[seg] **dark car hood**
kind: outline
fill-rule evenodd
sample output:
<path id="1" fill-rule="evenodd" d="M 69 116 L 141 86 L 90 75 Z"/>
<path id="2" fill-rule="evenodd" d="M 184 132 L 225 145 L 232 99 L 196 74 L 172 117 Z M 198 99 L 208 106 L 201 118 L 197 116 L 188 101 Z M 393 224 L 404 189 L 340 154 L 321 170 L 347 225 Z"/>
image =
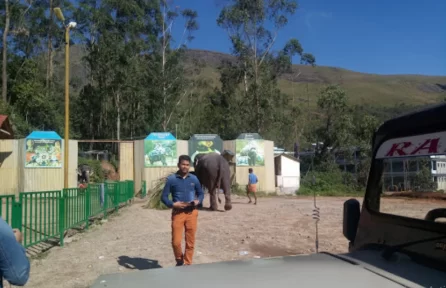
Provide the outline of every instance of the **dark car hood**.
<path id="1" fill-rule="evenodd" d="M 356 259 L 352 258 L 353 254 L 333 255 L 326 253 L 318 253 L 320 254 L 280 257 L 274 258 L 258 259 L 202 264 L 180 267 L 161 268 L 143 271 L 106 275 L 100 276 L 90 288 L 120 288 L 124 287 L 133 288 L 141 287 L 166 288 L 184 286 L 197 288 L 206 287 L 252 287 L 259 288 L 266 287 L 270 288 L 287 287 L 368 287 L 372 288 L 401 287 L 428 287 L 426 283 L 414 282 L 385 271 Z M 392 265 L 402 265 L 412 273 L 422 273 L 426 279 L 430 279 L 434 287 L 441 287 L 434 284 L 442 281 L 446 283 L 445 273 L 430 269 L 416 264 L 411 261 L 406 265 L 399 262 Z M 375 251 L 362 251 L 369 254 L 368 258 L 374 258 Z"/>

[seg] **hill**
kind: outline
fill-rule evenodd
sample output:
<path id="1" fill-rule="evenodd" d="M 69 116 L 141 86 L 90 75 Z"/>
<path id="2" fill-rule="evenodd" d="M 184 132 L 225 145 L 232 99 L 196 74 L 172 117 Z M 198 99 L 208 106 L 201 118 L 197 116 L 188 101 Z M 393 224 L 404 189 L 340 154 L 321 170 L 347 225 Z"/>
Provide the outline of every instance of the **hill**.
<path id="1" fill-rule="evenodd" d="M 293 73 L 283 75 L 280 81 L 280 87 L 282 91 L 288 94 L 296 96 L 296 101 L 304 101 L 309 97 L 311 102 L 314 104 L 318 93 L 323 85 L 332 84 L 339 84 L 346 90 L 352 104 L 359 104 L 357 105 L 370 104 L 376 106 L 392 106 L 404 103 L 405 105 L 412 106 L 424 105 L 437 102 L 446 97 L 446 76 L 441 77 L 435 76 L 413 75 L 382 75 L 361 73 L 334 67 L 318 66 L 314 67 L 299 65 L 293 65 Z M 215 52 L 200 50 L 189 50 L 187 56 L 204 64 L 204 68 L 202 72 L 202 76 L 212 81 L 214 85 L 218 85 L 219 74 L 217 68 L 221 61 L 234 59 L 231 55 Z"/>
<path id="2" fill-rule="evenodd" d="M 339 84 L 346 90 L 351 104 L 362 105 L 366 104 L 376 107 L 393 107 L 397 105 L 414 106 L 426 105 L 438 102 L 446 97 L 446 76 L 400 75 L 382 75 L 361 73 L 334 67 L 318 66 L 314 67 L 299 65 L 293 65 L 293 73 L 283 75 L 279 82 L 280 87 L 283 92 L 293 96 L 296 102 L 306 102 L 310 98 L 310 105 L 314 107 L 319 90 L 325 85 L 332 84 Z M 234 60 L 233 56 L 223 53 L 201 50 L 188 50 L 187 55 L 187 62 L 198 61 L 203 67 L 200 76 L 208 80 L 214 87 L 219 85 L 219 74 L 217 68 L 223 60 Z M 81 59 L 86 52 L 79 46 L 73 46 L 71 50 L 71 58 L 72 84 L 77 91 L 86 83 L 88 74 Z M 62 62 L 63 53 L 56 56 Z M 62 66 L 60 73 L 63 73 Z"/>

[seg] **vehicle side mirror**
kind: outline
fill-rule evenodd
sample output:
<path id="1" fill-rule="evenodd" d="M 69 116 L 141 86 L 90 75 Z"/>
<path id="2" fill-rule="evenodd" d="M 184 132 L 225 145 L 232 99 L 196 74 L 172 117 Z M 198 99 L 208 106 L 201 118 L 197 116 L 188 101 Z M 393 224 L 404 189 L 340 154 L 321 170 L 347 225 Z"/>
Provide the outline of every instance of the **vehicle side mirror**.
<path id="1" fill-rule="evenodd" d="M 350 242 L 354 242 L 359 222 L 360 214 L 360 204 L 358 200 L 354 199 L 350 199 L 344 202 L 343 213 L 343 234 Z"/>

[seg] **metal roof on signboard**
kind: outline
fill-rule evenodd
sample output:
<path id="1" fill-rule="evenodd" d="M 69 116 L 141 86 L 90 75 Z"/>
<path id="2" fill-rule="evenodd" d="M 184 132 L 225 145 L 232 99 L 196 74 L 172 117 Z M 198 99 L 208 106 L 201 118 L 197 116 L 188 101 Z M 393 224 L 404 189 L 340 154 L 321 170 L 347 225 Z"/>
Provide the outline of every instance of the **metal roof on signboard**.
<path id="1" fill-rule="evenodd" d="M 150 133 L 145 139 L 146 140 L 176 140 L 176 138 L 169 132 L 152 132 L 154 133 Z"/>
<path id="2" fill-rule="evenodd" d="M 254 140 L 261 140 L 263 139 L 260 135 L 259 133 L 244 133 L 240 134 L 237 138 L 237 139 Z"/>
<path id="3" fill-rule="evenodd" d="M 60 140 L 62 139 L 57 132 L 53 131 L 33 131 L 33 132 L 29 134 L 26 138 L 27 139 L 47 139 L 56 140 Z"/>

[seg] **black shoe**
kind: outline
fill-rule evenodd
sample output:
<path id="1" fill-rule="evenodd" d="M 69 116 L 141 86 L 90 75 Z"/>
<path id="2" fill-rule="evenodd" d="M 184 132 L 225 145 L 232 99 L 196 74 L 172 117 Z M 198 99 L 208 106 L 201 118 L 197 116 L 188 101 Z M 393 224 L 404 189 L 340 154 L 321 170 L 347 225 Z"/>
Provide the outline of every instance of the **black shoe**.
<path id="1" fill-rule="evenodd" d="M 177 261 L 176 267 L 177 266 L 184 266 L 184 261 Z"/>

